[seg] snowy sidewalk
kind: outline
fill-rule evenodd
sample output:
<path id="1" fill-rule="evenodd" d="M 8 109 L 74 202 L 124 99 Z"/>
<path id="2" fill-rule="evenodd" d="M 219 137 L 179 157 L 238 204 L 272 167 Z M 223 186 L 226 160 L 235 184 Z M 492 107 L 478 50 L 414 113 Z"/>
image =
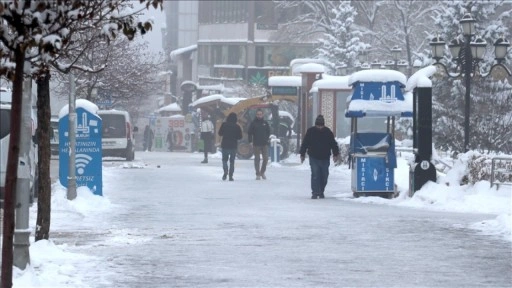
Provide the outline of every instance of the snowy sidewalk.
<path id="1" fill-rule="evenodd" d="M 111 284 L 120 287 L 353 287 L 481 286 L 504 287 L 512 282 L 510 243 L 500 238 L 480 234 L 469 226 L 494 216 L 481 214 L 438 212 L 388 205 L 390 201 L 377 205 L 350 198 L 350 175 L 346 167 L 332 167 L 325 199 L 310 200 L 309 166 L 293 163 L 269 166 L 266 181 L 256 181 L 251 160 L 236 160 L 235 182 L 221 181 L 222 169 L 218 155 L 213 156 L 208 164 L 200 164 L 201 153 L 138 153 L 134 162 L 104 161 L 104 198 L 81 194 L 72 203 L 61 198 L 65 192 L 56 188 L 52 205 L 52 242 L 31 246 L 35 278 L 42 279 L 32 287 L 104 287 Z M 62 252 L 57 261 L 47 255 L 43 260 L 39 251 Z M 30 283 L 26 272 L 24 277 L 18 276 L 19 283 Z M 365 199 L 377 203 L 382 200 Z"/>

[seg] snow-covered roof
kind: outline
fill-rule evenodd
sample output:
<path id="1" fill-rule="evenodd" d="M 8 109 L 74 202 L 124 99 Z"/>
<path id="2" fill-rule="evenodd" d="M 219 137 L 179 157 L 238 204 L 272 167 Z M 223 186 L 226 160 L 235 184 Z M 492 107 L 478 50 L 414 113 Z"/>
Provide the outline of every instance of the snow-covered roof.
<path id="1" fill-rule="evenodd" d="M 231 97 L 227 98 L 226 96 L 222 101 L 225 103 L 227 103 L 231 105 L 235 105 L 239 102 L 243 100 L 245 100 L 248 98 Z"/>
<path id="2" fill-rule="evenodd" d="M 371 69 L 359 71 L 354 73 L 349 76 L 348 85 L 352 85 L 357 82 L 388 82 L 397 81 L 401 83 L 405 87 L 407 80 L 406 76 L 402 73 L 398 71 L 385 69 Z"/>
<path id="3" fill-rule="evenodd" d="M 337 90 L 342 89 L 350 90 L 352 88 L 351 87 L 348 83 L 349 77 L 351 76 L 341 76 L 323 75 L 323 79 L 318 80 L 316 81 L 312 84 L 312 88 L 315 87 L 318 89 L 333 89 Z"/>
<path id="4" fill-rule="evenodd" d="M 170 52 L 170 56 L 171 60 L 175 61 L 179 55 L 181 55 L 185 53 L 190 52 L 197 50 L 197 44 L 195 44 L 189 46 L 177 49 L 174 50 Z"/>
<path id="5" fill-rule="evenodd" d="M 224 85 L 222 84 L 217 84 L 215 85 L 197 85 L 197 89 L 200 90 L 212 90 L 223 91 L 224 89 Z"/>
<path id="6" fill-rule="evenodd" d="M 247 99 L 245 98 L 229 98 L 225 97 L 221 94 L 212 94 L 214 95 L 210 95 L 202 97 L 191 103 L 192 106 L 194 107 L 199 105 L 202 104 L 214 101 L 219 101 L 230 105 L 234 105 L 240 101 Z"/>
<path id="7" fill-rule="evenodd" d="M 273 76 L 268 79 L 268 85 L 271 86 L 284 86 L 299 87 L 302 85 L 302 81 L 301 76 Z"/>
<path id="8" fill-rule="evenodd" d="M 297 68 L 297 72 L 302 73 L 325 73 L 327 70 L 325 66 L 321 64 L 315 63 L 308 63 L 302 65 Z"/>
<path id="9" fill-rule="evenodd" d="M 245 67 L 244 65 L 234 64 L 214 64 L 214 68 L 222 68 L 239 69 L 244 69 Z"/>
<path id="10" fill-rule="evenodd" d="M 159 112 L 181 112 L 181 110 L 180 106 L 176 103 L 172 103 L 168 105 L 160 108 L 156 111 Z"/>
<path id="11" fill-rule="evenodd" d="M 412 116 L 413 106 L 413 96 L 411 92 L 405 92 L 404 95 L 404 101 L 397 101 L 389 103 L 378 100 L 364 100 L 358 99 L 350 101 L 346 114 L 350 112 L 356 113 L 360 113 L 362 117 L 376 117 L 395 116 L 399 116 L 408 117 Z"/>
<path id="12" fill-rule="evenodd" d="M 401 116 L 408 117 L 412 116 L 413 105 L 412 104 L 412 93 L 403 94 L 402 89 L 406 83 L 406 76 L 402 73 L 394 70 L 380 69 L 371 69 L 357 72 L 349 76 L 349 83 L 353 88 L 353 93 L 347 100 L 349 104 L 345 114 L 346 117 L 372 117 Z"/>
<path id="13" fill-rule="evenodd" d="M 307 58 L 298 58 L 291 60 L 290 65 L 291 66 L 297 65 L 298 64 L 315 63 L 321 63 L 319 64 L 325 63 L 325 61 L 321 59 Z"/>
<path id="14" fill-rule="evenodd" d="M 430 79 L 431 76 L 435 74 L 438 68 L 435 66 L 431 65 L 426 67 L 419 70 L 410 77 L 407 81 L 406 87 L 405 90 L 408 91 L 412 91 L 414 88 L 419 87 L 432 87 L 432 82 Z"/>
<path id="15" fill-rule="evenodd" d="M 82 108 L 92 114 L 97 114 L 97 113 L 99 109 L 97 105 L 85 99 L 77 99 L 75 102 L 75 109 L 78 108 Z M 59 112 L 59 119 L 63 118 L 64 117 L 69 114 L 69 104 L 66 104 Z"/>

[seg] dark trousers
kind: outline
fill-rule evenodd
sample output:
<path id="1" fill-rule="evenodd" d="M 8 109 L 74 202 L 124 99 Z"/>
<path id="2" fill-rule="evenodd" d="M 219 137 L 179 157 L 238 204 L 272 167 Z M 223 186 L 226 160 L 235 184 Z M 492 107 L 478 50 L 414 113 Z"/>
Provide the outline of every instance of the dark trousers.
<path id="1" fill-rule="evenodd" d="M 264 145 L 265 146 L 253 146 L 254 154 L 254 163 L 255 171 L 257 176 L 260 176 L 265 174 L 266 168 L 268 161 L 269 154 L 268 153 L 268 146 Z M 261 156 L 261 168 L 260 165 L 260 154 Z"/>
<path id="2" fill-rule="evenodd" d="M 211 149 L 212 143 L 212 138 L 210 137 L 206 137 L 203 139 L 204 145 L 203 149 L 204 151 L 204 158 L 207 159 L 208 157 L 208 153 Z"/>
<path id="3" fill-rule="evenodd" d="M 236 149 L 230 149 L 222 148 L 222 158 L 223 170 L 226 175 L 229 171 L 229 176 L 232 177 L 234 172 L 234 165 L 236 154 Z M 228 165 L 228 159 L 229 161 L 229 168 Z"/>
<path id="4" fill-rule="evenodd" d="M 314 158 L 309 155 L 309 160 L 311 171 L 311 186 L 312 194 L 315 196 L 323 195 L 325 188 L 327 184 L 329 173 L 330 159 L 323 160 Z"/>

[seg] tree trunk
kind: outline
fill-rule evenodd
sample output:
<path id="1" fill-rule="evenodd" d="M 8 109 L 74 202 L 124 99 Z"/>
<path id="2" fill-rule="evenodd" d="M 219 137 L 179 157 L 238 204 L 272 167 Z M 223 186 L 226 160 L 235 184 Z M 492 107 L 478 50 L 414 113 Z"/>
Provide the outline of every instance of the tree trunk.
<path id="1" fill-rule="evenodd" d="M 50 75 L 49 72 L 36 79 L 37 87 L 37 111 L 38 127 L 36 132 L 39 144 L 38 149 L 38 169 L 39 177 L 38 186 L 39 196 L 38 194 L 37 218 L 35 236 L 35 241 L 43 240 L 44 239 L 48 240 L 49 236 L 51 215 L 51 189 L 50 166 L 51 153 L 50 140 L 50 129 L 53 129 L 50 124 L 51 120 L 50 93 L 49 87 L 50 83 Z"/>
<path id="2" fill-rule="evenodd" d="M 4 207 L 4 220 L 2 248 L 1 287 L 12 287 L 13 257 L 13 240 L 15 220 L 14 218 L 15 210 L 15 199 L 16 185 L 18 174 L 20 143 L 21 114 L 22 102 L 25 51 L 19 44 L 14 51 L 15 59 L 15 70 L 13 84 L 13 89 L 11 107 L 11 112 L 10 135 L 5 186 Z"/>

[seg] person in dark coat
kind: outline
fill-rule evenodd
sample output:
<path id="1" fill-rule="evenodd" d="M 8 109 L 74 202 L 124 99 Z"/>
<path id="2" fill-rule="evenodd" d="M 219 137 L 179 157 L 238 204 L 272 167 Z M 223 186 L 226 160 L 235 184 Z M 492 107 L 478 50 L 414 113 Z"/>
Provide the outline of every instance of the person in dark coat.
<path id="1" fill-rule="evenodd" d="M 301 163 L 304 163 L 306 151 L 308 153 L 311 172 L 311 181 L 312 199 L 324 198 L 324 191 L 327 184 L 329 173 L 330 159 L 331 151 L 332 151 L 334 162 L 337 162 L 339 155 L 339 147 L 336 141 L 333 133 L 329 128 L 325 126 L 325 121 L 323 115 L 318 115 L 315 121 L 315 126 L 308 128 L 301 145 L 300 152 Z"/>
<path id="2" fill-rule="evenodd" d="M 166 136 L 166 141 L 168 145 L 168 151 L 172 152 L 173 150 L 174 136 L 173 129 L 172 127 L 168 129 L 167 138 Z"/>
<path id="3" fill-rule="evenodd" d="M 263 111 L 259 108 L 256 113 L 256 117 L 251 123 L 248 130 L 248 141 L 253 144 L 254 158 L 254 164 L 256 176 L 256 180 L 266 179 L 265 173 L 269 155 L 268 152 L 268 144 L 270 133 L 270 127 L 268 123 L 263 119 Z M 261 168 L 260 165 L 260 154 L 261 156 Z"/>
<path id="4" fill-rule="evenodd" d="M 223 173 L 222 180 L 226 180 L 229 172 L 229 181 L 234 181 L 233 175 L 234 171 L 234 164 L 237 150 L 238 146 L 238 142 L 242 137 L 242 131 L 240 127 L 237 123 L 237 115 L 233 112 L 227 116 L 226 121 L 222 123 L 221 127 L 219 128 L 218 135 L 222 137 L 221 146 L 222 151 L 222 155 Z M 229 160 L 229 168 L 228 165 L 228 158 Z"/>
<path id="5" fill-rule="evenodd" d="M 143 150 L 146 151 L 151 151 L 152 147 L 152 141 L 154 136 L 154 132 L 153 131 L 148 124 L 145 126 L 144 135 L 144 145 Z"/>

